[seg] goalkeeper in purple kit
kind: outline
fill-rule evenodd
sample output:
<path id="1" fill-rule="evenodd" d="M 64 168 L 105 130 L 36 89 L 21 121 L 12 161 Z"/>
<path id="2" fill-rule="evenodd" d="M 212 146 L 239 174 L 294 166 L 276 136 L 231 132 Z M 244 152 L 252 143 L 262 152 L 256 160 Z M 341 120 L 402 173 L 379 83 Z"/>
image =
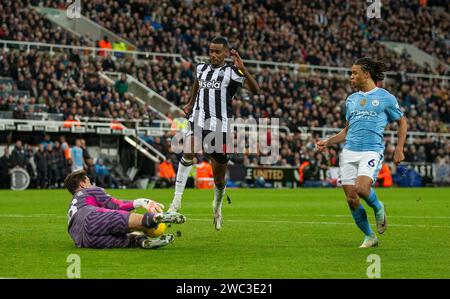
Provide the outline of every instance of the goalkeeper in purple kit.
<path id="1" fill-rule="evenodd" d="M 175 212 L 162 212 L 163 205 L 146 198 L 141 198 L 134 200 L 117 200 L 100 188 L 92 185 L 84 170 L 79 170 L 68 175 L 63 183 L 73 197 L 68 210 L 68 231 L 77 247 L 100 248 L 110 248 L 133 247 L 147 249 L 151 249 L 165 246 L 173 242 L 174 238 L 173 234 L 165 234 L 153 239 L 147 237 L 158 228 L 159 223 L 173 223 L 180 224 L 185 222 L 185 216 Z M 143 215 L 130 212 L 140 207 L 149 211 Z"/>

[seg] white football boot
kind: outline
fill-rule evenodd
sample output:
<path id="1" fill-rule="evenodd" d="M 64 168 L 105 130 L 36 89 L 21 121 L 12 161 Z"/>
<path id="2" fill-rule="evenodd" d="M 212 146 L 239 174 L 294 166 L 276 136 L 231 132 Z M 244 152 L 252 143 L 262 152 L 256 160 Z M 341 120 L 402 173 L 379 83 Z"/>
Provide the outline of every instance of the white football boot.
<path id="1" fill-rule="evenodd" d="M 380 201 L 381 209 L 375 215 L 376 221 L 377 231 L 379 234 L 383 234 L 386 231 L 387 227 L 387 219 L 385 205 L 381 202 Z"/>
<path id="2" fill-rule="evenodd" d="M 213 202 L 213 216 L 214 218 L 213 223 L 215 227 L 216 230 L 221 230 L 223 222 L 222 215 L 222 210 L 221 212 L 222 206 L 222 202 L 218 203 L 217 203 L 215 199 Z"/>
<path id="3" fill-rule="evenodd" d="M 144 239 L 141 244 L 141 248 L 146 249 L 154 249 L 166 246 L 170 244 L 174 241 L 174 236 L 171 234 L 165 234 L 161 236 L 156 238 L 151 239 L 147 238 Z"/>
<path id="4" fill-rule="evenodd" d="M 369 248 L 378 246 L 379 241 L 375 234 L 371 235 L 373 236 L 366 236 L 363 242 L 359 248 Z"/>
<path id="5" fill-rule="evenodd" d="M 185 222 L 186 221 L 186 217 L 183 215 L 179 213 L 175 212 L 165 212 L 161 213 L 156 213 L 154 217 L 156 223 L 170 223 L 181 224 Z"/>
<path id="6" fill-rule="evenodd" d="M 135 231 L 128 234 L 127 234 L 129 241 L 128 247 L 136 248 L 149 249 L 154 249 L 162 247 L 168 245 L 174 241 L 174 236 L 171 234 L 162 235 L 162 236 L 155 238 L 148 238 L 143 232 L 137 231 Z"/>

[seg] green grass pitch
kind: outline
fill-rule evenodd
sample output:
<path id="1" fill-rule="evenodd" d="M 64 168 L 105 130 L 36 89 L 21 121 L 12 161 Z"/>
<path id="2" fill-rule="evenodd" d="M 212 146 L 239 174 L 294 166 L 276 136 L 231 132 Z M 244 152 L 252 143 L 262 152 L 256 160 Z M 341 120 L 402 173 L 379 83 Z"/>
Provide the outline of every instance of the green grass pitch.
<path id="1" fill-rule="evenodd" d="M 232 199 L 232 204 L 224 203 L 224 225 L 222 231 L 216 232 L 212 223 L 212 190 L 186 190 L 181 211 L 188 217 L 184 225 L 173 225 L 167 230 L 175 234 L 179 229 L 182 233 L 172 245 L 155 250 L 127 249 L 94 250 L 76 248 L 67 233 L 66 216 L 70 195 L 64 190 L 25 191 L 21 192 L 0 191 L 0 277 L 23 278 L 65 278 L 68 265 L 67 258 L 70 254 L 80 255 L 81 278 L 367 278 L 368 254 L 378 254 L 381 262 L 381 278 L 450 278 L 450 188 L 423 188 L 419 189 L 377 189 L 378 196 L 387 206 L 389 228 L 380 238 L 380 246 L 372 249 L 358 249 L 363 237 L 354 224 L 341 189 L 304 189 L 288 190 L 230 189 L 228 193 Z M 107 190 L 115 197 L 125 199 L 148 197 L 168 205 L 174 190 Z M 371 223 L 374 228 L 373 211 L 365 205 Z"/>

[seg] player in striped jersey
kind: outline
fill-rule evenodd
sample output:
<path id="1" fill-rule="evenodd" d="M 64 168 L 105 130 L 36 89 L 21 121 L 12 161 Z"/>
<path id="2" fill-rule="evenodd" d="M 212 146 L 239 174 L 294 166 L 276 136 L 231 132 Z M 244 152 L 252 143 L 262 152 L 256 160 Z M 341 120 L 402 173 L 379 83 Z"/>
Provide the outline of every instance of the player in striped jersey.
<path id="1" fill-rule="evenodd" d="M 189 173 L 192 167 L 192 162 L 197 149 L 201 148 L 211 155 L 215 187 L 213 205 L 214 224 L 216 229 L 220 231 L 222 224 L 222 214 L 221 210 L 225 192 L 225 175 L 229 158 L 227 154 L 226 142 L 230 124 L 229 120 L 232 116 L 232 100 L 241 87 L 245 87 L 255 94 L 259 94 L 259 86 L 245 66 L 240 56 L 236 50 L 229 50 L 227 39 L 219 36 L 211 40 L 209 47 L 210 62 L 197 65 L 196 70 L 196 79 L 193 86 L 188 104 L 183 109 L 189 118 L 190 130 L 185 141 L 183 156 L 179 164 L 174 196 L 169 211 L 178 211 L 181 207 L 181 200 Z M 234 64 L 224 61 L 230 54 Z"/>

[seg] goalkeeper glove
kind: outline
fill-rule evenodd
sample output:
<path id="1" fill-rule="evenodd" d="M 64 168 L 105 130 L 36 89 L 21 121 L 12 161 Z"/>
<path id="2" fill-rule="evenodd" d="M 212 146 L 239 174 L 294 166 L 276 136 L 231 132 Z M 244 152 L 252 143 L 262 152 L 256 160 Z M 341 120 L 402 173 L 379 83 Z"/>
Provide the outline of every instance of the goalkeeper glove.
<path id="1" fill-rule="evenodd" d="M 155 213 L 158 212 L 163 212 L 164 206 L 163 204 L 159 203 L 149 199 L 143 198 L 139 198 L 133 201 L 133 205 L 135 209 L 141 207 L 145 209 L 149 212 Z"/>

